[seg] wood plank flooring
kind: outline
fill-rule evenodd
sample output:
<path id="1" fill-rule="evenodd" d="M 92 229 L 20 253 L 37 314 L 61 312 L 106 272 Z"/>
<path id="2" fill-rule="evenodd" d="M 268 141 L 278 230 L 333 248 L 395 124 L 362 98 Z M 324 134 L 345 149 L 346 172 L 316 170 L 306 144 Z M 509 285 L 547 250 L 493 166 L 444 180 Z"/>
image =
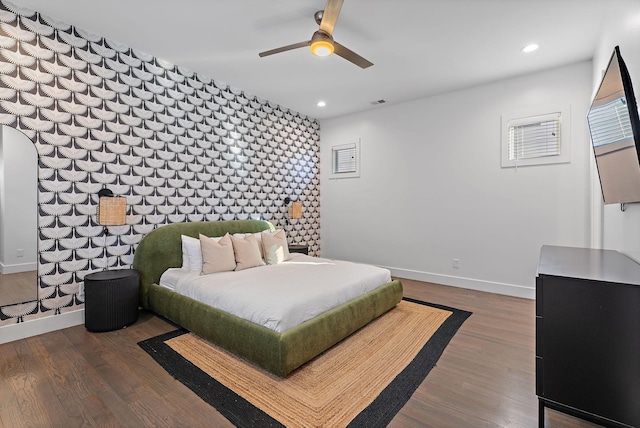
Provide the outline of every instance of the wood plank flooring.
<path id="1" fill-rule="evenodd" d="M 93 334 L 78 326 L 0 345 L 0 427 L 202 427 L 228 427 L 233 426 L 214 409 L 169 375 L 137 346 L 137 342 L 176 329 L 173 325 L 144 310 L 136 324 L 122 330 Z M 537 402 L 534 383 L 535 301 L 408 280 L 403 280 L 406 296 L 473 312 L 446 349 L 438 364 L 389 426 L 394 427 L 537 427 Z M 586 428 L 594 425 L 547 409 L 546 420 L 548 427 Z"/>
<path id="2" fill-rule="evenodd" d="M 0 306 L 5 306 L 37 300 L 37 271 L 32 271 L 9 274 L 4 273 L 0 275 Z"/>

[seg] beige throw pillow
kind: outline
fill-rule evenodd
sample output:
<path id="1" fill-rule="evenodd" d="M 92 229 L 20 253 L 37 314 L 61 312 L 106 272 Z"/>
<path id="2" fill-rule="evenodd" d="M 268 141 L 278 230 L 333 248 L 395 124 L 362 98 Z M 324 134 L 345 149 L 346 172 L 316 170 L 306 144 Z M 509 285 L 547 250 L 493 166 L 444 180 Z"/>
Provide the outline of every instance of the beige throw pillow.
<path id="1" fill-rule="evenodd" d="M 239 271 L 245 269 L 264 265 L 259 245 L 258 240 L 254 235 L 248 235 L 241 237 L 232 234 L 231 238 L 235 255 L 236 266 L 234 270 Z"/>
<path id="2" fill-rule="evenodd" d="M 261 256 L 261 257 L 264 261 L 263 244 L 262 246 L 261 232 L 256 232 L 258 233 L 248 233 L 250 234 L 244 233 L 236 233 L 231 236 L 233 237 L 240 238 L 244 238 L 251 235 L 251 236 L 255 237 L 258 243 L 259 248 Z"/>
<path id="3" fill-rule="evenodd" d="M 201 246 L 203 263 L 201 274 L 209 274 L 218 272 L 231 271 L 235 270 L 236 264 L 232 241 L 230 236 L 228 233 L 217 242 L 213 239 L 200 234 L 199 237 Z"/>
<path id="4" fill-rule="evenodd" d="M 262 232 L 262 240 L 264 252 L 264 256 L 266 263 L 270 265 L 282 263 L 290 258 L 289 253 L 286 234 L 282 229 L 274 233 L 266 231 Z"/>

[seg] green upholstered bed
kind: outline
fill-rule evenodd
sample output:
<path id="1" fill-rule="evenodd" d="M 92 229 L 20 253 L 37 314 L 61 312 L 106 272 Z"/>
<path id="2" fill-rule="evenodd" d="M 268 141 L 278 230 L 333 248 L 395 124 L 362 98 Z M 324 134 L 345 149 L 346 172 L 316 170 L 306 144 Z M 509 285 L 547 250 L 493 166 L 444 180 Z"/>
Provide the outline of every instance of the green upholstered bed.
<path id="1" fill-rule="evenodd" d="M 143 308 L 149 309 L 200 336 L 260 366 L 270 372 L 283 377 L 392 308 L 401 300 L 403 291 L 401 282 L 396 280 L 281 333 L 243 319 L 174 292 L 158 285 L 159 280 L 165 269 L 182 266 L 182 252 L 181 235 L 197 237 L 201 234 L 208 236 L 222 236 L 226 233 L 253 233 L 265 230 L 275 230 L 271 223 L 258 220 L 236 220 L 230 221 L 181 223 L 162 226 L 147 234 L 135 250 L 133 268 L 140 272 L 140 301 Z"/>

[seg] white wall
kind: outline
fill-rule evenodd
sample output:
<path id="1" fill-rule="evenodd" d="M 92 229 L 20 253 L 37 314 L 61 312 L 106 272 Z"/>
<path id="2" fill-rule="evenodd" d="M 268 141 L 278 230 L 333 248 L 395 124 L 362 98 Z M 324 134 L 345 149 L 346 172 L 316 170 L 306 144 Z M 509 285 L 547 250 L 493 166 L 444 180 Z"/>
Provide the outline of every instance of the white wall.
<path id="1" fill-rule="evenodd" d="M 0 261 L 3 273 L 12 273 L 36 270 L 37 242 L 37 156 L 35 146 L 31 140 L 19 131 L 7 126 L 2 126 L 0 130 L 2 150 L 1 154 L 2 170 L 3 174 L 0 180 L 0 245 L 2 249 Z M 18 248 L 23 250 L 23 256 L 19 257 L 17 253 Z"/>
<path id="2" fill-rule="evenodd" d="M 598 88 L 603 71 L 605 70 L 615 46 L 620 47 L 622 57 L 628 67 L 634 87 L 636 98 L 640 102 L 640 2 L 635 1 L 620 1 L 612 3 L 610 12 L 606 18 L 599 46 L 594 56 L 592 90 L 593 94 Z M 628 204 L 626 211 L 622 212 L 619 205 L 602 205 L 602 197 L 596 180 L 594 195 L 594 234 L 600 234 L 595 244 L 601 244 L 602 248 L 618 250 L 640 262 L 640 203 Z"/>
<path id="3" fill-rule="evenodd" d="M 592 63 L 586 62 L 461 91 L 321 121 L 321 162 L 322 256 L 366 262 L 388 267 L 398 276 L 533 298 L 539 251 L 542 245 L 588 246 L 591 242 L 589 140 L 585 116 L 589 105 L 592 82 Z M 571 105 L 571 120 L 564 120 L 563 130 L 571 132 L 571 163 L 565 164 L 504 169 L 500 167 L 501 114 L 540 107 L 543 114 L 552 105 Z M 328 180 L 331 146 L 347 143 L 361 138 L 361 177 L 356 179 Z M 453 258 L 459 259 L 459 269 L 452 268 Z"/>

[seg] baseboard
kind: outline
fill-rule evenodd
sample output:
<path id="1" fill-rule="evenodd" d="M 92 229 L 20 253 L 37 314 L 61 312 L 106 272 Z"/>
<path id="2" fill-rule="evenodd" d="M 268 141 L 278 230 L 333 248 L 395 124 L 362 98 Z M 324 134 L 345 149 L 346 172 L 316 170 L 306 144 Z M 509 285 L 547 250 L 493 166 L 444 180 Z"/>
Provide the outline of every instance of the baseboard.
<path id="1" fill-rule="evenodd" d="M 6 326 L 0 328 L 0 344 L 14 341 L 66 328 L 82 324 L 84 323 L 84 309 L 80 310 L 28 321 L 12 325 Z"/>
<path id="2" fill-rule="evenodd" d="M 535 299 L 535 288 L 525 287 L 516 285 L 486 281 L 467 278 L 444 275 L 412 270 L 389 267 L 385 267 L 391 271 L 392 276 L 402 278 L 435 283 L 450 286 L 506 295 L 511 296 L 531 299 Z"/>
<path id="3" fill-rule="evenodd" d="M 25 263 L 19 264 L 5 265 L 0 263 L 0 273 L 7 274 L 19 273 L 33 271 L 37 270 L 37 263 L 33 262 L 31 263 Z"/>

